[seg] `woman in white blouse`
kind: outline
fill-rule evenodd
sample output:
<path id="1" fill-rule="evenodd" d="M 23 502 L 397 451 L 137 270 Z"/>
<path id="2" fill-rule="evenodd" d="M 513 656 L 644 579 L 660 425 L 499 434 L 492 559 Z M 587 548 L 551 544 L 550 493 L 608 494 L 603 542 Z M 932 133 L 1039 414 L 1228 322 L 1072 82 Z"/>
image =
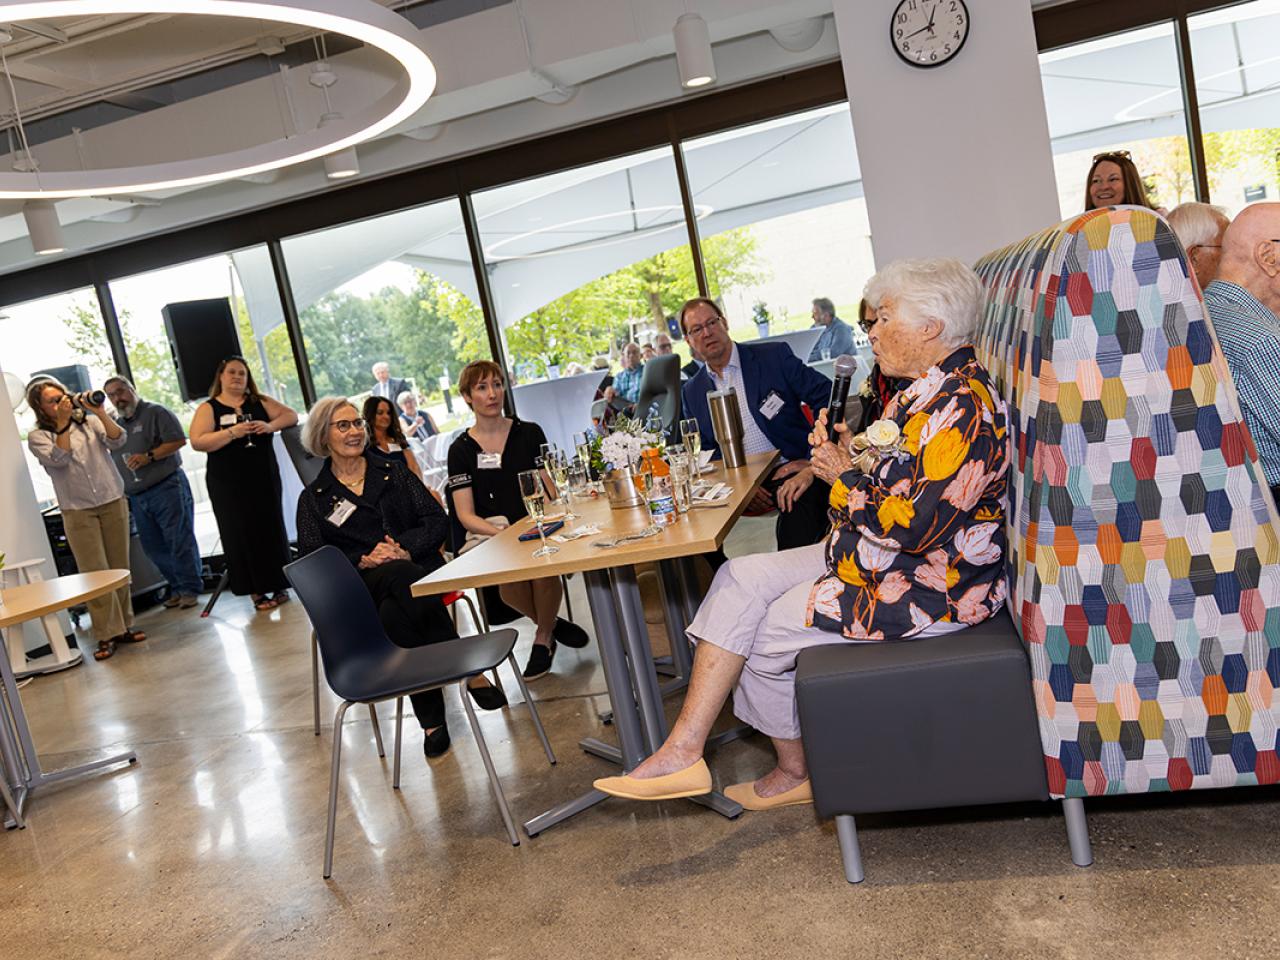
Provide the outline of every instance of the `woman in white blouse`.
<path id="1" fill-rule="evenodd" d="M 121 477 L 110 456 L 110 451 L 123 447 L 128 437 L 100 405 L 92 407 L 86 395 L 77 409 L 63 384 L 51 378 L 40 378 L 28 385 L 27 400 L 37 419 L 37 427 L 27 436 L 28 447 L 52 479 L 68 541 L 80 572 L 129 568 L 129 515 Z M 98 642 L 94 657 L 102 661 L 112 656 L 118 643 L 143 641 L 147 635 L 132 628 L 133 614 L 128 583 L 113 592 L 88 602 L 93 638 Z"/>

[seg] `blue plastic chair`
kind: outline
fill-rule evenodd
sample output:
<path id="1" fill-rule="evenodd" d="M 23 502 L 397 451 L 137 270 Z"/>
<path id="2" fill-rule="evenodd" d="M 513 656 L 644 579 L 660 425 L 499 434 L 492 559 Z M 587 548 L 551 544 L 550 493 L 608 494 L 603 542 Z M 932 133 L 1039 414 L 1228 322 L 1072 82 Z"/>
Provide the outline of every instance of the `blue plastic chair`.
<path id="1" fill-rule="evenodd" d="M 323 878 L 331 877 L 343 722 L 350 706 L 396 699 L 396 719 L 393 787 L 399 789 L 403 697 L 456 683 L 511 843 L 519 846 L 519 837 L 466 688 L 466 681 L 506 660 L 513 669 L 549 762 L 554 765 L 556 761 L 535 707 L 512 654 L 517 634 L 510 628 L 414 648 L 403 648 L 393 643 L 384 631 L 371 597 L 351 562 L 334 546 L 326 546 L 284 567 L 285 572 L 308 614 L 317 637 L 327 682 L 342 700 L 335 717 Z"/>

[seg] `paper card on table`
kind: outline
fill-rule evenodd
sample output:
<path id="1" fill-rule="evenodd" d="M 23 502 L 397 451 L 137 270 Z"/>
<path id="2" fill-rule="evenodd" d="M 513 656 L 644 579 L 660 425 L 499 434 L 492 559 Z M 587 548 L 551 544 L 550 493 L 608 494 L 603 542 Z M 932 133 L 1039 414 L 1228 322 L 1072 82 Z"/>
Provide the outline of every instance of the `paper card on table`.
<path id="1" fill-rule="evenodd" d="M 600 530 L 599 524 L 585 524 L 577 527 L 567 533 L 563 533 L 552 535 L 549 539 L 561 543 L 566 543 L 587 536 L 598 534 Z"/>

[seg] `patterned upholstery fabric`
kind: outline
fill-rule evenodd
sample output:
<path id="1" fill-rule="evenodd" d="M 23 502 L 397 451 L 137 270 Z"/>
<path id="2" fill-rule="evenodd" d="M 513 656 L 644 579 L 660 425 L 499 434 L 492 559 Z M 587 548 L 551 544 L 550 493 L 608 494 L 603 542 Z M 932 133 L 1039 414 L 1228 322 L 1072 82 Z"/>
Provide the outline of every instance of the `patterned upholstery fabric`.
<path id="1" fill-rule="evenodd" d="M 1010 608 L 1029 651 L 1050 791 L 1056 798 L 1280 782 L 1277 742 L 1280 707 L 1280 553 L 1272 504 L 1228 372 L 1184 252 L 1165 221 L 1148 209 L 1123 207 L 1092 211 L 984 258 L 976 267 L 989 293 L 977 351 L 1009 405 L 1012 448 L 1009 522 Z"/>

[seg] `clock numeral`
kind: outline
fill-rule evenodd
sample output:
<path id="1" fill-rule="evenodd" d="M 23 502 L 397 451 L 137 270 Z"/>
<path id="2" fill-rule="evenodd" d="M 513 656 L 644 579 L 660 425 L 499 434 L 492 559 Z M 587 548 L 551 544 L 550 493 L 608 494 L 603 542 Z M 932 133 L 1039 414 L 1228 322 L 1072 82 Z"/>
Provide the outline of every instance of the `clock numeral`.
<path id="1" fill-rule="evenodd" d="M 910 52 L 910 42 L 903 42 L 902 46 L 903 52 Z"/>
<path id="2" fill-rule="evenodd" d="M 947 43 L 944 47 L 944 54 L 950 54 L 952 49 L 951 44 Z"/>
<path id="3" fill-rule="evenodd" d="M 954 13 L 957 11 L 958 7 L 956 0 L 951 0 L 950 4 L 949 11 Z"/>

